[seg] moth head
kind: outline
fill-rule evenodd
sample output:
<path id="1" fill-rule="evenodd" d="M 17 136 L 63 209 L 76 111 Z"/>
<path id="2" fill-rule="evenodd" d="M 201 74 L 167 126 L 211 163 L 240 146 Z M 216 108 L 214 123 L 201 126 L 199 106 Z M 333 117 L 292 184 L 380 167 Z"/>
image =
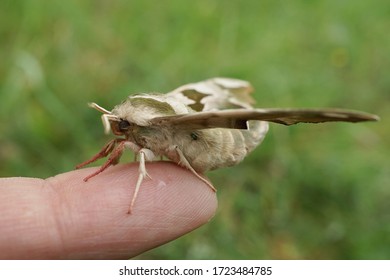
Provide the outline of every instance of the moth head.
<path id="1" fill-rule="evenodd" d="M 120 119 L 111 120 L 109 121 L 110 127 L 114 135 L 118 135 L 119 136 L 124 135 L 128 135 L 130 130 L 132 126 L 132 124 L 128 121 L 124 119 L 122 119 L 118 118 Z"/>
<path id="2" fill-rule="evenodd" d="M 92 108 L 93 108 L 103 113 L 101 117 L 105 133 L 109 134 L 110 130 L 112 131 L 114 135 L 119 135 L 117 136 L 126 135 L 129 130 L 131 127 L 131 123 L 125 119 L 121 118 L 118 116 L 100 106 L 95 103 L 89 103 L 88 105 Z"/>

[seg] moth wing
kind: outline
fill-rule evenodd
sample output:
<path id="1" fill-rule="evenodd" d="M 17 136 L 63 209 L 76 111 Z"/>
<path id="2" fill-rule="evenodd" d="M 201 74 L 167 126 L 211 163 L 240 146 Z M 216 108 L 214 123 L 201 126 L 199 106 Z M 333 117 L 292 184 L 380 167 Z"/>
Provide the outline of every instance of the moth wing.
<path id="1" fill-rule="evenodd" d="M 230 109 L 218 111 L 200 112 L 171 116 L 154 118 L 151 124 L 162 125 L 169 125 L 177 127 L 182 127 L 186 129 L 228 128 L 235 129 L 247 129 L 247 121 L 252 120 L 267 121 L 287 125 L 291 125 L 299 123 L 311 123 L 334 122 L 352 122 L 375 121 L 379 120 L 378 116 L 364 112 L 351 110 L 330 108 L 322 109 L 296 109 L 271 108 L 267 109 Z"/>
<path id="2" fill-rule="evenodd" d="M 218 77 L 194 83 L 184 85 L 166 94 L 183 101 L 183 103 L 187 105 L 197 112 L 205 111 L 239 108 L 251 109 L 254 102 L 254 100 L 251 95 L 253 89 L 250 83 L 246 81 L 237 79 Z"/>

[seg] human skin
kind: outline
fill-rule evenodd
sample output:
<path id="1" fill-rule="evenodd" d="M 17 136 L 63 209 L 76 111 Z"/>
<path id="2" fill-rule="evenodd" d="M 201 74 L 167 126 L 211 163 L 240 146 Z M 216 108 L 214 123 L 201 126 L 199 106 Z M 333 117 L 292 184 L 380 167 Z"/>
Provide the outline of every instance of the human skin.
<path id="1" fill-rule="evenodd" d="M 94 172 L 97 168 L 86 168 L 57 175 L 48 179 L 26 178 L 0 178 L 0 259 L 126 259 L 173 240 L 191 231 L 208 222 L 213 216 L 217 207 L 216 194 L 204 183 L 187 170 L 171 163 L 163 162 L 147 163 L 148 173 L 152 179 L 145 179 L 140 188 L 132 213 L 127 214 L 138 174 L 138 164 L 120 164 L 109 169 L 84 183 L 83 178 Z"/>

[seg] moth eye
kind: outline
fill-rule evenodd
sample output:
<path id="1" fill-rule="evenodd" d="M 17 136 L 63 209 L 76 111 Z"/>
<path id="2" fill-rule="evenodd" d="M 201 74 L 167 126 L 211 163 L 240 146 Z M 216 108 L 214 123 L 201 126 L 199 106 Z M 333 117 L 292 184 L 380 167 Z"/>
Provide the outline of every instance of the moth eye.
<path id="1" fill-rule="evenodd" d="M 118 127 L 119 131 L 123 132 L 127 131 L 130 126 L 130 123 L 126 120 L 120 120 L 118 124 Z"/>
<path id="2" fill-rule="evenodd" d="M 193 140 L 198 140 L 198 134 L 197 134 L 194 132 L 193 131 L 190 135 Z"/>

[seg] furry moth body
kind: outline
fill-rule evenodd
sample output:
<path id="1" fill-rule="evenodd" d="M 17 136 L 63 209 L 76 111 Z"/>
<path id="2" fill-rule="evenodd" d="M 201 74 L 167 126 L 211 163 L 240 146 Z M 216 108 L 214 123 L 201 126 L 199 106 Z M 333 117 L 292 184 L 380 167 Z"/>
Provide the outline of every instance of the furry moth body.
<path id="1" fill-rule="evenodd" d="M 248 82 L 236 79 L 222 78 L 215 78 L 182 86 L 166 94 L 139 94 L 130 96 L 111 111 L 105 109 L 94 103 L 90 103 L 89 106 L 103 113 L 102 118 L 104 128 L 106 133 L 111 132 L 118 137 L 106 144 L 99 153 L 89 160 L 80 164 L 76 168 L 82 167 L 101 158 L 109 156 L 107 161 L 94 173 L 85 178 L 85 181 L 100 173 L 110 166 L 117 164 L 125 148 L 131 149 L 139 158 L 139 175 L 128 213 L 132 211 L 138 192 L 143 180 L 147 175 L 145 162 L 163 156 L 188 169 L 215 191 L 211 183 L 200 175 L 207 171 L 238 164 L 257 146 L 262 142 L 268 130 L 268 122 L 290 125 L 302 122 L 315 123 L 334 121 L 352 122 L 375 121 L 379 119 L 376 115 L 369 114 L 364 112 L 332 108 L 318 109 L 282 109 L 278 108 L 260 109 L 254 109 L 251 105 L 255 102 L 250 95 L 252 88 Z"/>

